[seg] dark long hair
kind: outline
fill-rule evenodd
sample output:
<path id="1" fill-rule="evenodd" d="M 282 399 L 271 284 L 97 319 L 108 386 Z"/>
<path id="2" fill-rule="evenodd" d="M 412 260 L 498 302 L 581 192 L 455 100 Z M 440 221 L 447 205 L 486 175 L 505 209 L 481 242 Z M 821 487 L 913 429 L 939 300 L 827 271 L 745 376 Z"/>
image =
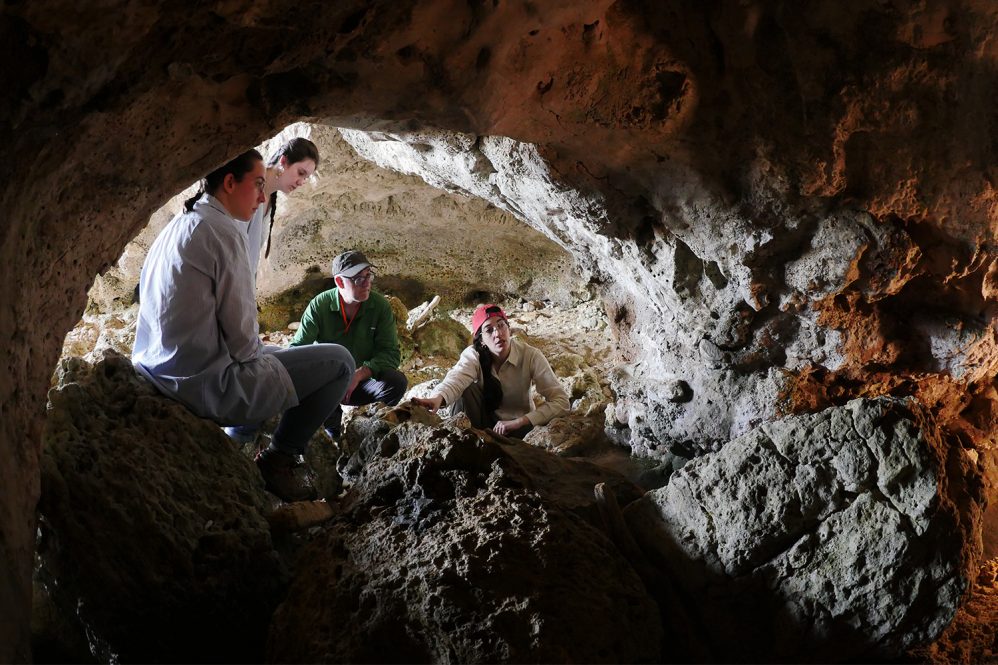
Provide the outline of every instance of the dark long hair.
<path id="1" fill-rule="evenodd" d="M 226 175 L 232 174 L 237 182 L 241 182 L 245 174 L 252 171 L 257 161 L 263 161 L 262 155 L 254 148 L 243 153 L 205 176 L 201 182 L 200 186 L 195 195 L 185 201 L 184 208 L 186 212 L 191 212 L 198 199 L 205 193 L 213 195 L 222 184 Z"/>
<path id="2" fill-rule="evenodd" d="M 296 137 L 283 144 L 280 149 L 271 156 L 266 165 L 269 169 L 275 167 L 279 162 L 281 157 L 285 157 L 288 165 L 310 159 L 314 162 L 317 170 L 320 162 L 319 154 L 316 145 L 309 140 L 301 137 Z M 276 212 L 277 190 L 270 194 L 269 204 L 270 220 L 264 258 L 268 258 L 271 242 L 271 236 Z"/>
<path id="3" fill-rule="evenodd" d="M 483 377 L 483 391 L 482 406 L 483 416 L 486 420 L 485 426 L 491 429 L 498 421 L 498 417 L 495 412 L 499 407 L 503 398 L 503 392 L 501 383 L 492 373 L 493 357 L 491 352 L 482 340 L 480 329 L 473 338 L 473 346 L 478 354 Z"/>

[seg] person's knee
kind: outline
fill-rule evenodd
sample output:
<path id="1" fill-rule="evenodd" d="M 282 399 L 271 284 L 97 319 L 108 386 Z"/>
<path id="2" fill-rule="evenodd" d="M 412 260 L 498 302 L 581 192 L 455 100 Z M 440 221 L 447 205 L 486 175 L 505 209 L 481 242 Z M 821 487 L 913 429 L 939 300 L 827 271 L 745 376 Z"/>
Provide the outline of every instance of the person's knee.
<path id="1" fill-rule="evenodd" d="M 342 368 L 340 376 L 350 377 L 354 373 L 356 368 L 356 364 L 348 349 L 340 345 L 334 344 L 329 344 L 329 358 L 336 363 Z"/>
<path id="2" fill-rule="evenodd" d="M 384 402 L 389 405 L 394 406 L 401 400 L 408 386 L 408 381 L 404 373 L 398 370 L 391 369 L 383 371 L 381 379 L 385 384 L 387 388 Z"/>

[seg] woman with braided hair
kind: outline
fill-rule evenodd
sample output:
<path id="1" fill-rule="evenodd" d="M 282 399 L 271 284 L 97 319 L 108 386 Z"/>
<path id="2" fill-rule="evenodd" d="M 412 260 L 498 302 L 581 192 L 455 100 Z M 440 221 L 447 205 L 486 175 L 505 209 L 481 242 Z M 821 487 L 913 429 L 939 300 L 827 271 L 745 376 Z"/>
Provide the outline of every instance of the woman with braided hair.
<path id="1" fill-rule="evenodd" d="M 472 317 L 473 344 L 463 351 L 459 360 L 428 399 L 413 398 L 411 402 L 435 411 L 444 405 L 451 405 L 452 414 L 463 410 L 475 428 L 492 430 L 508 437 L 523 438 L 533 427 L 547 424 L 551 419 L 569 412 L 568 396 L 540 351 L 512 337 L 506 313 L 496 304 L 486 304 L 478 306 Z M 530 395 L 531 383 L 546 402 L 539 407 L 534 408 Z"/>
<path id="2" fill-rule="evenodd" d="M 267 160 L 264 191 L 265 201 L 255 212 L 248 225 L 248 249 L 250 270 L 255 279 L 260 257 L 262 251 L 265 258 L 269 255 L 272 231 L 276 212 L 277 192 L 288 195 L 304 184 L 316 170 L 320 161 L 318 150 L 314 143 L 302 137 L 296 137 L 286 142 Z"/>
<path id="3" fill-rule="evenodd" d="M 247 236 L 247 251 L 249 268 L 254 291 L 261 250 L 265 258 L 269 255 L 272 231 L 275 218 L 278 190 L 287 196 L 305 183 L 314 173 L 320 161 L 318 150 L 314 143 L 302 137 L 295 137 L 284 143 L 266 162 L 264 181 L 264 201 L 255 211 L 244 228 Z M 239 444 L 246 444 L 257 440 L 259 428 L 256 424 L 228 426 L 224 428 L 227 435 Z"/>

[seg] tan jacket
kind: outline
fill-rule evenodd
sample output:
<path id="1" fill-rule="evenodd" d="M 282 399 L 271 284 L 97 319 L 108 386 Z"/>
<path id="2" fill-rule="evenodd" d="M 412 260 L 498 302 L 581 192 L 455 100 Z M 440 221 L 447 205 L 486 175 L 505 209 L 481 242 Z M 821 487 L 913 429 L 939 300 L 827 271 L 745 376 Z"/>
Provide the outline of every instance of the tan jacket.
<path id="1" fill-rule="evenodd" d="M 500 420 L 511 420 L 525 415 L 533 426 L 544 425 L 552 419 L 569 411 L 568 396 L 541 352 L 514 337 L 511 341 L 510 354 L 498 371 L 493 367 L 492 372 L 500 381 L 503 391 L 503 399 L 496 413 Z M 477 382 L 484 388 L 482 373 L 477 351 L 470 345 L 462 353 L 458 361 L 435 390 L 435 394 L 442 395 L 446 404 L 453 404 L 471 384 Z M 539 394 L 544 397 L 545 403 L 535 409 L 530 397 L 531 382 Z"/>

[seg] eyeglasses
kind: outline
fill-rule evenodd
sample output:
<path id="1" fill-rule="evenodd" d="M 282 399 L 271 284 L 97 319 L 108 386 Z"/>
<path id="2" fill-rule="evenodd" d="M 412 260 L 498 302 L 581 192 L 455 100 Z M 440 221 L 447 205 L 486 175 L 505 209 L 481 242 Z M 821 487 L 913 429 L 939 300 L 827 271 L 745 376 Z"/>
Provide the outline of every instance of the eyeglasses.
<path id="1" fill-rule="evenodd" d="M 502 331 L 509 329 L 509 324 L 505 320 L 501 319 L 492 326 L 483 326 L 481 329 L 483 335 L 492 336 Z"/>
<path id="2" fill-rule="evenodd" d="M 352 277 L 344 276 L 343 277 L 348 280 L 355 285 L 365 285 L 370 283 L 375 279 L 375 275 L 372 271 Z"/>

